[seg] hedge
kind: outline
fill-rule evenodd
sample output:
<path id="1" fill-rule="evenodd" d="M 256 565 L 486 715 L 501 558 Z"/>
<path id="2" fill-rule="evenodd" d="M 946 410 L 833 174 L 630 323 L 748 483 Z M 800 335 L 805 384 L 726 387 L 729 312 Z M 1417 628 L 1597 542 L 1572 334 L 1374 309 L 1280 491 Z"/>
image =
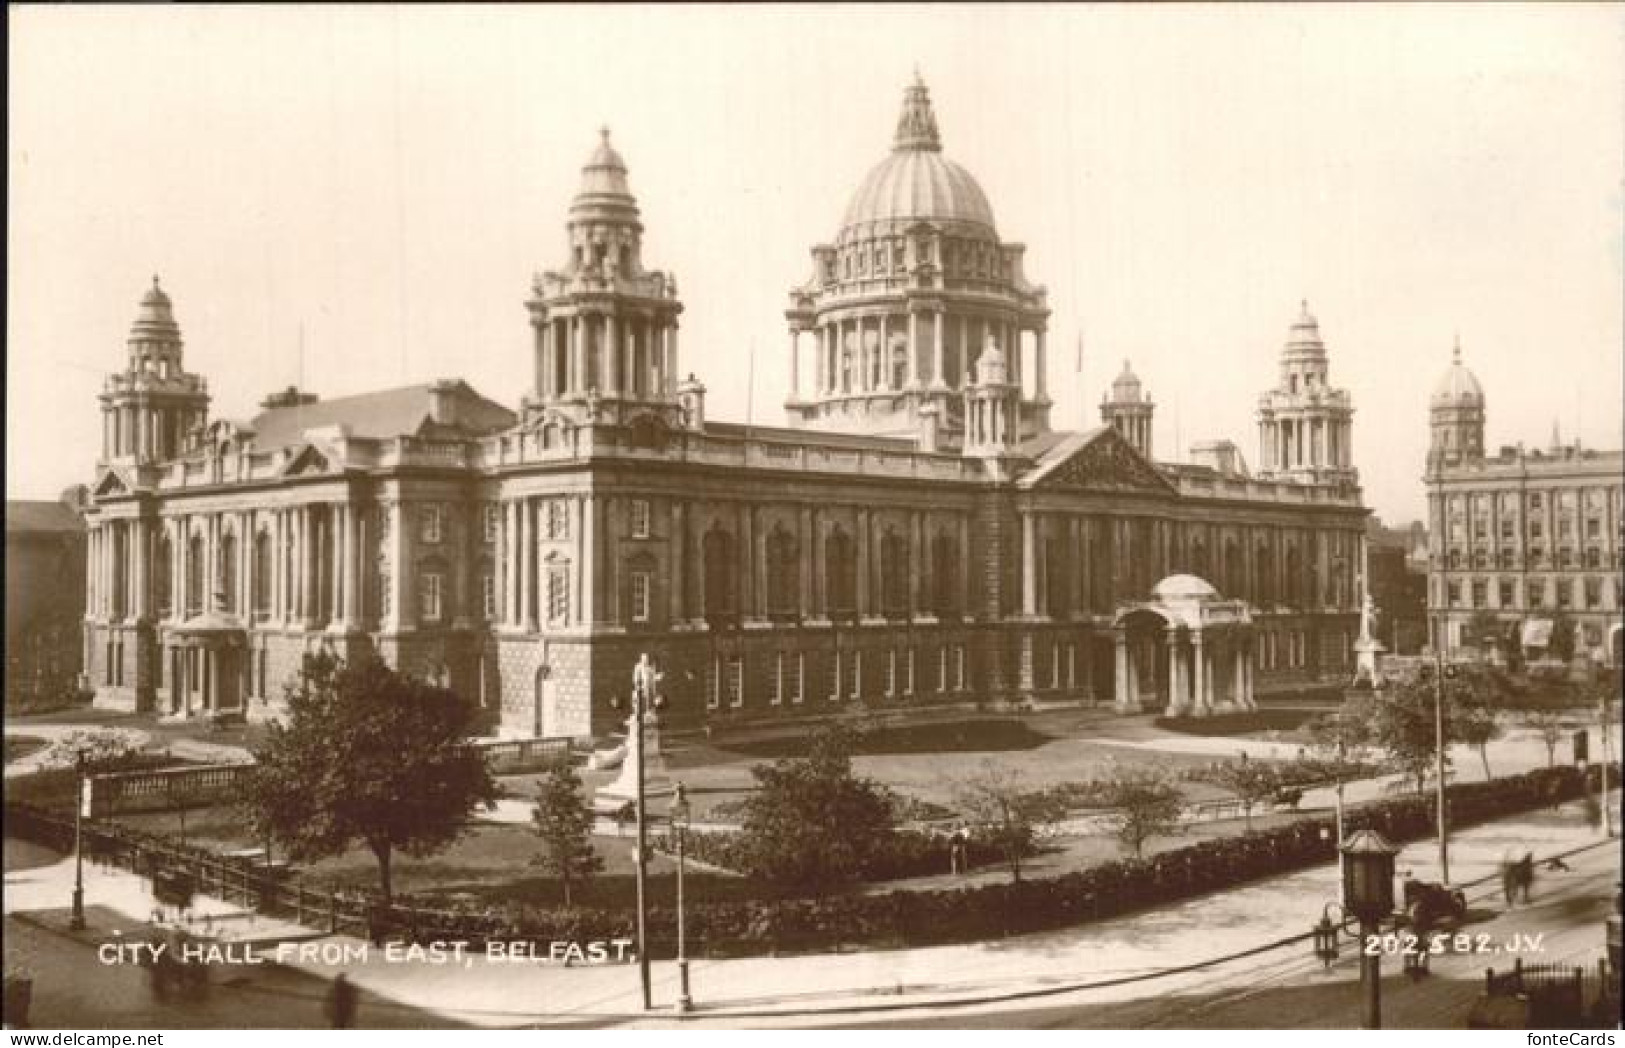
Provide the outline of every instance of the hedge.
<path id="1" fill-rule="evenodd" d="M 839 895 L 824 898 L 696 903 L 686 907 L 686 935 L 690 956 L 718 956 L 839 949 L 844 946 L 887 947 L 978 941 L 1066 927 L 1167 904 L 1334 860 L 1332 819 L 1306 819 L 1248 836 L 1207 840 L 1140 860 L 1125 859 L 1052 878 L 938 890 Z M 1453 826 L 1460 827 L 1576 798 L 1585 780 L 1574 768 L 1563 767 L 1480 783 L 1457 784 L 1447 789 Z M 633 915 L 613 910 L 527 908 L 467 915 L 456 938 L 552 940 L 630 935 Z M 1434 800 L 1429 796 L 1378 801 L 1350 812 L 1345 829 L 1375 828 L 1396 843 L 1428 836 L 1434 831 Z M 668 957 L 676 937 L 675 912 L 659 905 L 647 915 L 651 953 Z"/>

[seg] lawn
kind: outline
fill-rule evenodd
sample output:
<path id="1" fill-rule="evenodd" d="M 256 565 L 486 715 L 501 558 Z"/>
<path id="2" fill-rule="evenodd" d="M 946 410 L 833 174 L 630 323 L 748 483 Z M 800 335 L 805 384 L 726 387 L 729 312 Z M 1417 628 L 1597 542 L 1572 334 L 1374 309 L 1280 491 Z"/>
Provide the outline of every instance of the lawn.
<path id="1" fill-rule="evenodd" d="M 1297 741 L 1296 734 L 1302 726 L 1325 712 L 1311 709 L 1265 707 L 1254 711 L 1217 714 L 1205 717 L 1159 717 L 1153 722 L 1156 728 L 1181 734 L 1214 737 L 1243 737 L 1274 741 Z"/>

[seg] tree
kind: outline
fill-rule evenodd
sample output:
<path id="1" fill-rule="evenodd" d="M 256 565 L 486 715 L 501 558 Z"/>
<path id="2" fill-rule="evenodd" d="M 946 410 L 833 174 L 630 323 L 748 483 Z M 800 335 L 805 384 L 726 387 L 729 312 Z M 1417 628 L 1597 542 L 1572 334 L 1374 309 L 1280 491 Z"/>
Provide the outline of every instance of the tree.
<path id="1" fill-rule="evenodd" d="M 1378 748 L 1384 751 L 1416 781 L 1418 793 L 1423 789 L 1437 756 L 1437 672 L 1433 666 L 1425 663 L 1417 672 L 1395 683 L 1368 706 L 1370 738 Z M 1484 668 L 1460 665 L 1448 668 L 1443 681 L 1443 730 L 1445 746 L 1467 741 L 1462 729 L 1475 715 L 1463 712 L 1468 705 L 1487 705 L 1487 698 L 1495 693 L 1497 677 Z"/>
<path id="2" fill-rule="evenodd" d="M 1493 611 L 1481 608 L 1473 612 L 1464 626 L 1463 635 L 1466 642 L 1478 648 L 1486 655 L 1502 646 L 1504 630 L 1498 618 Z"/>
<path id="3" fill-rule="evenodd" d="M 1022 860 L 1033 851 L 1034 846 L 1065 814 L 1064 804 L 1054 792 L 1029 790 L 1018 773 L 1000 768 L 988 760 L 981 770 L 955 788 L 955 804 L 973 835 L 991 846 L 1003 856 L 1014 882 L 1020 882 Z"/>
<path id="4" fill-rule="evenodd" d="M 1530 724 L 1534 727 L 1548 754 L 1548 768 L 1555 767 L 1555 759 L 1556 749 L 1563 739 L 1565 728 L 1562 714 L 1555 709 L 1543 709 L 1535 712 L 1530 719 Z"/>
<path id="5" fill-rule="evenodd" d="M 386 903 L 392 899 L 391 860 L 397 851 L 419 858 L 442 850 L 461 834 L 475 809 L 493 806 L 498 790 L 482 755 L 468 745 L 476 710 L 451 691 L 394 672 L 375 656 L 349 665 L 327 653 L 308 656 L 298 678 L 286 688 L 289 716 L 284 724 L 271 724 L 266 742 L 255 751 L 256 764 L 244 780 L 243 805 L 258 835 L 281 840 L 294 860 L 311 860 L 340 854 L 357 841 L 371 850 L 378 863 L 380 890 Z"/>
<path id="6" fill-rule="evenodd" d="M 603 860 L 594 850 L 591 839 L 593 815 L 581 796 L 582 783 L 574 768 L 567 761 L 554 766 L 540 784 L 533 816 L 536 831 L 546 850 L 534 860 L 560 881 L 565 905 L 570 905 L 572 884 L 584 882 L 603 870 Z"/>
<path id="7" fill-rule="evenodd" d="M 1551 622 L 1551 631 L 1547 652 L 1549 656 L 1566 663 L 1572 660 L 1575 651 L 1576 631 L 1574 620 L 1566 613 L 1559 611 L 1554 616 Z"/>
<path id="8" fill-rule="evenodd" d="M 1243 808 L 1246 833 L 1252 833 L 1251 813 L 1254 806 L 1276 794 L 1281 785 L 1281 780 L 1275 769 L 1262 762 L 1250 760 L 1245 755 L 1239 760 L 1222 762 L 1205 773 L 1204 778 L 1235 795 Z"/>
<path id="9" fill-rule="evenodd" d="M 785 892 L 820 894 L 861 879 L 892 841 L 895 815 L 883 789 L 872 781 L 855 776 L 850 765 L 850 734 L 837 725 L 820 732 L 805 759 L 786 759 L 751 769 L 758 787 L 746 801 L 741 835 L 742 861 L 748 873 L 771 882 Z"/>
<path id="10" fill-rule="evenodd" d="M 1503 735 L 1503 729 L 1493 708 L 1480 697 L 1479 701 L 1460 703 L 1454 711 L 1454 731 L 1460 741 L 1477 749 L 1481 758 L 1486 779 L 1492 778 L 1487 753 L 1487 745 Z"/>
<path id="11" fill-rule="evenodd" d="M 1135 765 L 1116 769 L 1106 779 L 1101 799 L 1113 809 L 1108 816 L 1118 840 L 1136 858 L 1142 857 L 1145 842 L 1153 837 L 1167 835 L 1177 827 L 1183 798 L 1170 773 L 1160 765 Z"/>

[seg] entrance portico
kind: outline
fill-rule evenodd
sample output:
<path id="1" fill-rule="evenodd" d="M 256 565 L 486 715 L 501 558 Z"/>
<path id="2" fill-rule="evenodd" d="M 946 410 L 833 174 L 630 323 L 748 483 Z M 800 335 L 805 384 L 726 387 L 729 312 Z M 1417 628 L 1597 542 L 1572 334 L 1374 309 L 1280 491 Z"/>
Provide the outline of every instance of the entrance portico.
<path id="1" fill-rule="evenodd" d="M 1150 601 L 1119 606 L 1113 625 L 1116 648 L 1116 710 L 1121 713 L 1141 712 L 1145 696 L 1162 697 L 1166 716 L 1201 715 L 1257 707 L 1253 697 L 1254 664 L 1251 616 L 1244 601 L 1224 600 L 1210 584 L 1198 577 L 1180 574 L 1167 577 L 1153 588 Z M 1142 681 L 1150 686 L 1143 692 Z"/>

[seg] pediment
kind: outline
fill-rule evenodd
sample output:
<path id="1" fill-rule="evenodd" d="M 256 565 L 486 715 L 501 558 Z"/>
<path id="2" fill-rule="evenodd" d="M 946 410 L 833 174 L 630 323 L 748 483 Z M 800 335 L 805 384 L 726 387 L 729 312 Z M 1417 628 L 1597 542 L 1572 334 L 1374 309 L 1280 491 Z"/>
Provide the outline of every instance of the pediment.
<path id="1" fill-rule="evenodd" d="M 1025 485 L 1035 490 L 1136 493 L 1159 495 L 1177 495 L 1177 488 L 1152 462 L 1142 455 L 1113 428 L 1107 426 L 1088 436 L 1068 451 L 1064 446 L 1057 448 L 1057 458 L 1030 474 Z"/>
<path id="2" fill-rule="evenodd" d="M 329 458 L 313 445 L 306 445 L 292 455 L 282 472 L 283 476 L 317 475 L 332 472 L 332 467 Z"/>
<path id="3" fill-rule="evenodd" d="M 129 496 L 132 492 L 131 484 L 116 470 L 108 467 L 92 488 L 92 496 L 97 499 Z"/>

